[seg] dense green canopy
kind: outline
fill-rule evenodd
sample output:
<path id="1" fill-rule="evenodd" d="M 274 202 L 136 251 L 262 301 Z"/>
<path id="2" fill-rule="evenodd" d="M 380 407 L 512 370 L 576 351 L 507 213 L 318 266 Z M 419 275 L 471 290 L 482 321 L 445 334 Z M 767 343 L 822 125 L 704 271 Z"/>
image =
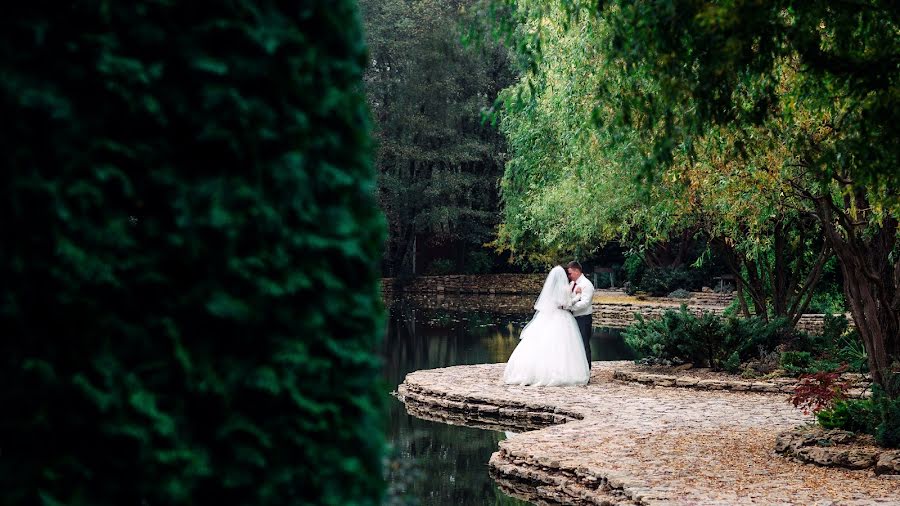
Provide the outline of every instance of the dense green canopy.
<path id="1" fill-rule="evenodd" d="M 810 288 L 833 250 L 841 268 L 848 302 L 869 354 L 870 367 L 879 385 L 900 394 L 890 378 L 900 359 L 900 257 L 897 246 L 900 176 L 897 169 L 899 14 L 888 2 L 729 3 L 685 1 L 536 2 L 491 1 L 498 25 L 531 66 L 506 101 L 506 133 L 513 140 L 514 154 L 504 178 L 505 220 L 501 230 L 501 244 L 521 253 L 552 251 L 568 242 L 586 250 L 615 235 L 653 241 L 692 226 L 702 230 L 712 242 L 724 245 L 745 285 L 770 292 L 776 314 L 801 312 Z M 771 279 L 753 281 L 752 271 Z"/>

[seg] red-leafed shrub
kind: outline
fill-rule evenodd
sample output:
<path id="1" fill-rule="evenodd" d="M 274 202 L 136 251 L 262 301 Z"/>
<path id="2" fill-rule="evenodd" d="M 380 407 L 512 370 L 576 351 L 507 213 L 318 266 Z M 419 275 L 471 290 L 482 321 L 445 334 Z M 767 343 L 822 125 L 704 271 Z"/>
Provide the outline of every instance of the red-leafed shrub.
<path id="1" fill-rule="evenodd" d="M 815 414 L 824 409 L 832 407 L 835 402 L 846 398 L 846 392 L 849 387 L 849 382 L 840 379 L 841 374 L 847 370 L 847 364 L 842 364 L 837 370 L 833 371 L 802 375 L 790 399 L 794 407 L 802 409 L 805 414 Z"/>

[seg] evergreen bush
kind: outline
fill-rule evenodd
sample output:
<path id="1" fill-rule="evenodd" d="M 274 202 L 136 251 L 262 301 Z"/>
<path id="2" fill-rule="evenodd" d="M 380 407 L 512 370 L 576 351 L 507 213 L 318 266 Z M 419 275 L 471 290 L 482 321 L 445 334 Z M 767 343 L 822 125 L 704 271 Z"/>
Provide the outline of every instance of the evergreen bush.
<path id="1" fill-rule="evenodd" d="M 835 402 L 831 408 L 820 411 L 816 414 L 818 423 L 825 429 L 838 429 L 869 434 L 874 434 L 879 421 L 877 411 L 872 399 L 846 399 Z"/>
<path id="2" fill-rule="evenodd" d="M 808 369 L 813 360 L 811 353 L 804 351 L 786 351 L 781 353 L 780 362 L 781 367 L 788 372 L 796 374 L 808 372 Z"/>
<path id="3" fill-rule="evenodd" d="M 704 313 L 698 317 L 689 312 L 683 304 L 678 311 L 666 310 L 660 319 L 648 320 L 637 314 L 637 322 L 626 329 L 623 334 L 625 340 L 639 355 L 659 361 L 686 362 L 705 365 L 717 370 L 725 368 L 737 372 L 741 361 L 746 360 L 760 347 L 771 349 L 781 338 L 785 323 L 781 319 L 768 323 L 758 318 L 741 318 L 734 316 L 721 316 L 711 313 Z"/>
<path id="4" fill-rule="evenodd" d="M 369 142 L 369 123 L 360 81 L 366 62 L 355 1 L 281 3 L 245 1 L 215 3 L 90 1 L 54 4 L 26 3 L 9 8 L 0 22 L 0 112 L 7 120 L 0 142 L 5 166 L 0 171 L 0 280 L 0 323 L 3 327 L 0 391 L 5 408 L 0 424 L 5 439 L 0 467 L 0 503 L 72 506 L 219 504 L 286 505 L 378 504 L 382 490 L 382 402 L 376 346 L 384 327 L 376 273 L 385 228 L 375 201 Z"/>
<path id="5" fill-rule="evenodd" d="M 874 435 L 879 446 L 890 448 L 900 448 L 900 400 L 891 398 L 885 394 L 881 388 L 875 385 L 872 399 L 845 399 L 836 401 L 832 406 L 817 413 L 817 421 L 825 429 L 840 429 L 860 433 Z"/>
<path id="6" fill-rule="evenodd" d="M 884 390 L 876 385 L 874 389 L 874 393 L 873 397 L 877 415 L 878 425 L 875 431 L 875 436 L 877 443 L 881 446 L 889 448 L 900 448 L 900 398 L 893 398 L 885 394 Z M 896 382 L 900 381 L 900 374 L 895 374 L 891 379 Z"/>

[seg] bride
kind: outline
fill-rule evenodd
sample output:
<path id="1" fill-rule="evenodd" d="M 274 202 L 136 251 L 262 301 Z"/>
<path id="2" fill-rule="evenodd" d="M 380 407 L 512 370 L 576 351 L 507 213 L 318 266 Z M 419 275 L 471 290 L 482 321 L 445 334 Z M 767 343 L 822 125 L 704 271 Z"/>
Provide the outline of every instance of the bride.
<path id="1" fill-rule="evenodd" d="M 561 266 L 556 266 L 550 271 L 535 305 L 536 314 L 521 333 L 521 341 L 508 360 L 503 377 L 504 382 L 508 384 L 541 386 L 582 385 L 589 383 L 590 371 L 579 329 L 573 315 L 564 308 L 571 306 L 572 298 L 566 272 Z"/>

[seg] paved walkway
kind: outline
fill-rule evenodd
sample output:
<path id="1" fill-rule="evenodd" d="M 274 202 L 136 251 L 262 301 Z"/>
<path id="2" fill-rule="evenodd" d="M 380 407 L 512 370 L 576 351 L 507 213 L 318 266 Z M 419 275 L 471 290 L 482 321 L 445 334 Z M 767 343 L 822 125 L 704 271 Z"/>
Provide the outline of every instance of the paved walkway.
<path id="1" fill-rule="evenodd" d="M 519 494 L 532 500 L 540 498 L 565 504 L 719 505 L 768 504 L 789 505 L 827 505 L 900 504 L 900 480 L 875 476 L 873 472 L 825 468 L 791 462 L 773 452 L 775 437 L 781 431 L 812 420 L 789 405 L 784 394 L 690 390 L 621 383 L 612 379 L 612 369 L 627 370 L 631 362 L 594 362 L 592 380 L 587 387 L 512 387 L 499 381 L 505 364 L 489 364 L 420 371 L 409 374 L 398 392 L 415 414 L 429 412 L 430 417 L 455 422 L 468 421 L 485 426 L 533 427 L 555 421 L 556 425 L 515 435 L 501 442 L 499 451 L 490 460 L 491 473 L 510 489 L 526 488 L 532 492 Z"/>

